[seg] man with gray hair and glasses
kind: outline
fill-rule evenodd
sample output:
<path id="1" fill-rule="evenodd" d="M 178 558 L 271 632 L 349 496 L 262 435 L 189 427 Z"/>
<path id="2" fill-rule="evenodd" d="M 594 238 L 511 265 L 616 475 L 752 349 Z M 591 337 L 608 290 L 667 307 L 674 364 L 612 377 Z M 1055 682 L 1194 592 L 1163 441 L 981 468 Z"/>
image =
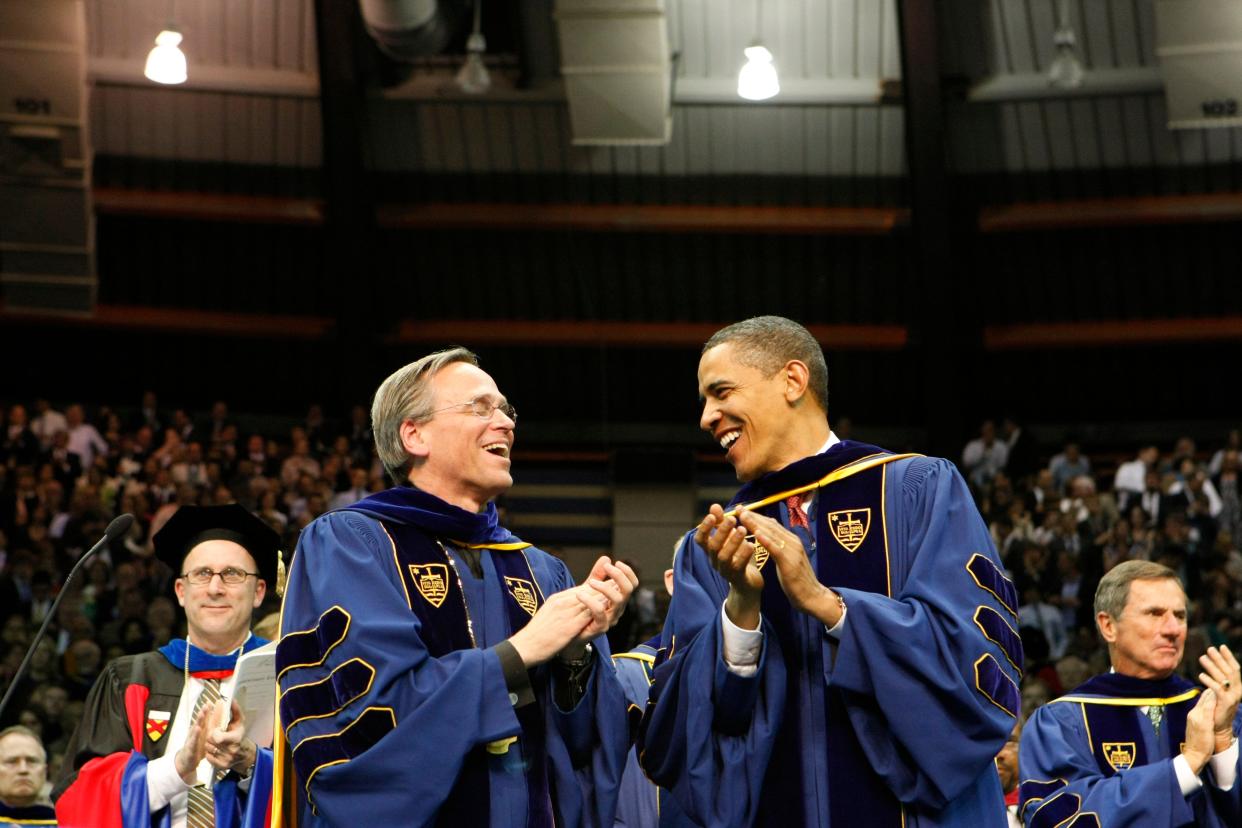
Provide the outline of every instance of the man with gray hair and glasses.
<path id="1" fill-rule="evenodd" d="M 1108 648 L 1112 671 L 1093 678 L 1036 711 L 1024 729 L 1020 749 L 1020 815 L 1028 827 L 1125 825 L 1226 827 L 1242 825 L 1242 798 L 1240 794 L 1238 736 L 1242 723 L 1238 710 L 1242 684 L 1239 663 L 1227 646 L 1212 647 L 1199 659 L 1201 688 L 1175 674 L 1183 656 L 1187 630 L 1187 600 L 1181 584 L 1172 570 L 1154 562 L 1131 560 L 1117 565 L 1101 580 L 1095 596 L 1096 624 Z"/>
<path id="2" fill-rule="evenodd" d="M 290 569 L 277 659 L 282 775 L 297 801 L 282 796 L 274 807 L 277 824 L 296 813 L 299 826 L 405 825 L 484 826 L 611 826 L 617 788 L 629 744 L 625 697 L 611 667 L 604 633 L 616 623 L 638 580 L 628 566 L 601 556 L 582 585 L 574 585 L 564 563 L 524 542 L 499 525 L 494 499 L 513 485 L 510 468 L 517 414 L 472 353 L 457 347 L 426 356 L 397 370 L 380 385 L 372 405 L 372 423 L 377 451 L 396 486 L 319 518 L 303 532 Z"/>

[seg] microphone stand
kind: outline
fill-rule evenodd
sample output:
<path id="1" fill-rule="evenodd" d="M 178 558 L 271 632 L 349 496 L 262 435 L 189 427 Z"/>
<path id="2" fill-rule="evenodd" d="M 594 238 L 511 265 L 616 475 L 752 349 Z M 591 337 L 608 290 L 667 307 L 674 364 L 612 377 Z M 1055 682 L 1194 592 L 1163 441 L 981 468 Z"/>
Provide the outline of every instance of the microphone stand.
<path id="1" fill-rule="evenodd" d="M 68 589 L 73 578 L 86 562 L 102 548 L 128 531 L 134 520 L 133 514 L 126 513 L 119 516 L 110 523 L 101 539 L 77 560 L 52 603 L 39 629 L 33 639 L 10 683 L 0 703 L 0 721 L 3 721 L 3 715 L 20 682 L 24 677 L 34 652 L 44 637 L 47 629 Z"/>

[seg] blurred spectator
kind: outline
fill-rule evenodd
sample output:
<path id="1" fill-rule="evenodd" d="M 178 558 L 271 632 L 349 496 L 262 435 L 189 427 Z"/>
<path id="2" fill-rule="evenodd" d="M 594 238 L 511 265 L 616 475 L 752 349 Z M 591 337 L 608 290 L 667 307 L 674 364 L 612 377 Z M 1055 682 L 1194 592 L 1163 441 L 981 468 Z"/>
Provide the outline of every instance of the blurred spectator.
<path id="1" fill-rule="evenodd" d="M 196 429 L 193 420 L 185 409 L 178 408 L 174 410 L 169 428 L 173 431 L 177 438 L 181 442 L 186 442 L 196 438 Z"/>
<path id="2" fill-rule="evenodd" d="M 349 429 L 346 435 L 349 441 L 351 454 L 356 462 L 364 463 L 369 461 L 372 453 L 373 437 L 368 409 L 361 405 L 356 405 L 351 408 Z"/>
<path id="3" fill-rule="evenodd" d="M 205 441 L 210 445 L 214 446 L 224 441 L 228 429 L 234 426 L 229 418 L 228 404 L 222 400 L 218 400 L 213 403 L 208 419 L 202 428 L 198 430 L 198 439 Z"/>
<path id="4" fill-rule="evenodd" d="M 1028 509 L 1036 522 L 1040 522 L 1045 512 L 1056 508 L 1061 499 L 1054 483 L 1052 471 L 1045 467 L 1037 472 L 1034 484 L 1026 494 L 1026 501 Z"/>
<path id="5" fill-rule="evenodd" d="M 303 475 L 310 476 L 312 480 L 319 476 L 321 470 L 319 462 L 310 454 L 310 442 L 304 435 L 295 439 L 291 453 L 283 462 L 281 466 L 280 477 L 282 483 L 287 487 L 296 486 Z"/>
<path id="6" fill-rule="evenodd" d="M 0 731 L 0 823 L 31 824 L 55 824 L 55 812 L 46 802 L 44 789 L 47 778 L 47 754 L 40 739 L 36 733 L 22 726 L 13 726 Z"/>
<path id="7" fill-rule="evenodd" d="M 1079 444 L 1074 440 L 1066 443 L 1062 452 L 1052 457 L 1048 467 L 1052 475 L 1053 488 L 1058 492 L 1064 492 L 1067 484 L 1072 478 L 1091 474 L 1091 464 L 1089 458 L 1081 452 Z"/>
<path id="8" fill-rule="evenodd" d="M 1021 719 L 1025 720 L 1037 709 L 1052 700 L 1056 694 L 1043 678 L 1028 673 L 1022 682 L 1021 691 Z M 1024 636 L 1023 640 L 1025 645 L 1028 636 Z"/>
<path id="9" fill-rule="evenodd" d="M 335 494 L 330 503 L 330 508 L 336 509 L 345 507 L 369 495 L 368 478 L 368 470 L 362 467 L 355 467 L 349 471 L 350 483 L 350 488 Z"/>
<path id="10" fill-rule="evenodd" d="M 82 405 L 72 404 L 65 411 L 68 438 L 67 445 L 68 451 L 78 456 L 82 468 L 87 469 L 92 467 L 97 455 L 107 455 L 110 448 L 95 426 L 85 421 Z"/>
<path id="11" fill-rule="evenodd" d="M 1207 469 L 1208 473 L 1214 477 L 1220 474 L 1226 457 L 1231 451 L 1236 456 L 1242 449 L 1242 431 L 1233 428 L 1228 434 L 1224 446 L 1216 451 L 1209 462 Z"/>
<path id="12" fill-rule="evenodd" d="M 1067 655 L 1057 661 L 1055 667 L 1058 679 L 1062 687 L 1068 692 L 1072 690 L 1090 678 L 1093 672 L 1090 666 L 1085 660 L 1073 655 Z"/>
<path id="13" fill-rule="evenodd" d="M 981 424 L 979 436 L 966 444 L 962 456 L 962 465 L 964 475 L 976 489 L 985 487 L 997 473 L 1004 469 L 1008 458 L 1008 445 L 997 437 L 995 423 L 991 420 L 986 420 Z"/>
<path id="14" fill-rule="evenodd" d="M 52 408 L 48 400 L 41 398 L 35 401 L 35 414 L 30 423 L 31 430 L 39 440 L 45 450 L 51 446 L 54 435 L 61 431 L 67 431 L 68 427 L 67 421 L 64 415 Z"/>
<path id="15" fill-rule="evenodd" d="M 1148 520 L 1148 525 L 1157 525 L 1162 516 L 1168 511 L 1167 500 L 1161 480 L 1161 475 L 1156 469 L 1147 469 L 1145 476 L 1144 489 L 1139 495 L 1135 505 L 1140 505 Z"/>
<path id="16" fill-rule="evenodd" d="M 70 646 L 64 657 L 63 685 L 71 699 L 81 701 L 85 699 L 91 687 L 98 676 L 102 666 L 103 654 L 99 645 L 91 639 L 79 639 Z"/>
<path id="17" fill-rule="evenodd" d="M 67 691 L 57 683 L 48 681 L 39 685 L 29 700 L 30 705 L 41 714 L 43 722 L 43 740 L 45 744 L 51 744 L 57 741 L 65 734 L 63 730 L 61 721 L 69 700 Z"/>
<path id="18" fill-rule="evenodd" d="M 1090 619 L 1090 613 L 1084 610 L 1084 606 L 1089 607 L 1090 597 L 1083 594 L 1084 580 L 1078 565 L 1078 557 L 1067 551 L 1061 551 L 1056 558 L 1057 575 L 1060 582 L 1060 589 L 1057 594 L 1047 596 L 1048 602 L 1058 607 L 1062 618 L 1062 624 L 1065 630 L 1072 630 Z"/>
<path id="19" fill-rule="evenodd" d="M 1115 473 L 1113 487 L 1117 496 L 1119 508 L 1125 509 L 1129 503 L 1143 492 L 1146 486 L 1146 475 L 1148 470 L 1155 470 L 1159 452 L 1155 445 L 1148 445 L 1141 448 L 1135 458 L 1119 465 Z"/>
<path id="20" fill-rule="evenodd" d="M 156 392 L 151 389 L 143 392 L 138 410 L 131 421 L 130 430 L 137 431 L 142 428 L 146 428 L 151 432 L 158 432 L 162 430 L 163 421 L 158 408 L 158 400 Z"/>
<path id="21" fill-rule="evenodd" d="M 322 456 L 326 449 L 328 437 L 325 419 L 321 405 L 313 403 L 308 408 L 304 421 L 305 434 L 313 452 Z"/>
<path id="22" fill-rule="evenodd" d="M 1038 470 L 1038 450 L 1033 437 L 1012 417 L 1005 417 L 1002 422 L 1002 438 L 1006 445 L 1008 456 L 1005 468 L 1010 477 L 1020 482 Z"/>
<path id="23" fill-rule="evenodd" d="M 1060 611 L 1046 599 L 1045 594 L 1033 585 L 1022 594 L 1023 601 L 1019 613 L 1019 622 L 1022 628 L 1033 628 L 1041 632 L 1046 643 L 1047 657 L 1054 661 L 1063 655 L 1069 641 L 1067 630 Z"/>
<path id="24" fill-rule="evenodd" d="M 41 450 L 40 442 L 29 426 L 25 407 L 19 404 L 15 404 L 9 408 L 7 424 L 0 435 L 0 465 L 15 467 L 29 465 L 35 462 Z"/>
<path id="25" fill-rule="evenodd" d="M 1196 458 L 1196 445 L 1194 440 L 1187 436 L 1182 436 L 1176 440 L 1172 454 L 1161 466 L 1161 472 L 1172 472 L 1179 475 L 1183 466 L 1188 462 L 1193 466 Z"/>

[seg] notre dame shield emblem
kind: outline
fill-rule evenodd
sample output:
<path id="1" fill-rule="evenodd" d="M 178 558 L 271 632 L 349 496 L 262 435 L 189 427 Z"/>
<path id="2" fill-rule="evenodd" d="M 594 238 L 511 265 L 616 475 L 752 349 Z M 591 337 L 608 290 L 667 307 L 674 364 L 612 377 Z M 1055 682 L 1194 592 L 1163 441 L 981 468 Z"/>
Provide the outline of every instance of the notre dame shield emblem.
<path id="1" fill-rule="evenodd" d="M 1133 766 L 1136 750 L 1135 742 L 1104 742 L 1102 746 L 1105 759 L 1114 770 L 1119 771 L 1127 770 Z"/>
<path id="2" fill-rule="evenodd" d="M 435 608 L 439 608 L 446 599 L 448 590 L 448 564 L 433 563 L 422 565 L 409 565 L 412 580 L 421 595 Z"/>
<path id="3" fill-rule="evenodd" d="M 828 525 L 833 536 L 847 551 L 853 553 L 863 542 L 870 528 L 871 508 L 841 510 L 828 513 Z"/>
<path id="4" fill-rule="evenodd" d="M 537 608 L 538 604 L 533 584 L 529 580 L 505 576 L 505 582 L 511 594 L 520 607 L 529 614 L 533 616 Z"/>
<path id="5" fill-rule="evenodd" d="M 762 570 L 770 557 L 769 551 L 752 536 L 746 539 L 752 542 L 755 548 L 755 552 L 752 558 L 753 563 L 757 569 Z"/>

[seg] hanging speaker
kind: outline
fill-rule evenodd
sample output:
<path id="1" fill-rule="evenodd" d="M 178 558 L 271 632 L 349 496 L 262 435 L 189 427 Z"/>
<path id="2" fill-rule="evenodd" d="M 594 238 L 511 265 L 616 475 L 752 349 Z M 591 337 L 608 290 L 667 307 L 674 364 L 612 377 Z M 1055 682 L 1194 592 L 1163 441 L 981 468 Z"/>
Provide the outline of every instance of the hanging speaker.
<path id="1" fill-rule="evenodd" d="M 1193 129 L 1242 126 L 1242 0 L 1156 0 L 1157 52 L 1165 81 L 1168 126 L 1172 129 Z"/>

